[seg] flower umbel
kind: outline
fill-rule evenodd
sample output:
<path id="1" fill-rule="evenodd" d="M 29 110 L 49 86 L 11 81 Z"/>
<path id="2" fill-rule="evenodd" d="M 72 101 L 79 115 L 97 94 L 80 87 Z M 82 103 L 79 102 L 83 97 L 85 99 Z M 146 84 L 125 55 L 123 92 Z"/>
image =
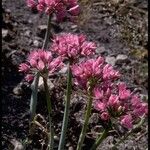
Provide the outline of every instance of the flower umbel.
<path id="1" fill-rule="evenodd" d="M 81 87 L 87 90 L 88 90 L 89 83 L 92 83 L 93 95 L 94 100 L 93 103 L 95 108 L 100 114 L 100 118 L 105 121 L 107 121 L 111 119 L 112 118 L 118 119 L 122 125 L 126 128 L 131 128 L 132 126 L 131 124 L 135 122 L 136 120 L 137 119 L 147 113 L 148 108 L 146 103 L 142 102 L 138 96 L 133 94 L 127 87 L 125 83 L 121 82 L 117 82 L 117 78 L 118 80 L 120 76 L 120 74 L 118 71 L 114 70 L 112 66 L 106 63 L 105 64 L 104 58 L 100 56 L 96 59 L 90 59 L 86 61 L 81 62 L 80 64 L 76 64 L 72 66 L 72 71 L 75 78 L 75 83 Z"/>
<path id="2" fill-rule="evenodd" d="M 112 94 L 108 94 L 107 90 L 101 86 L 100 86 L 98 91 L 98 87 L 96 87 L 93 92 L 95 98 L 94 103 L 94 105 L 95 109 L 99 111 L 101 119 L 106 121 L 106 119 L 113 118 L 119 119 L 117 120 L 121 122 L 119 123 L 126 128 L 130 129 L 131 127 L 132 129 L 132 124 L 140 117 L 141 117 L 145 114 L 147 114 L 148 108 L 147 104 L 143 102 L 142 101 L 137 95 L 133 95 L 130 90 L 126 88 L 126 84 L 121 82 L 120 84 L 113 83 L 111 87 L 106 87 L 109 89 L 109 93 L 111 93 Z M 105 114 L 107 113 L 109 117 L 110 118 L 104 117 L 107 115 L 103 115 L 105 112 Z M 100 93 L 104 93 L 103 94 L 101 97 Z M 119 87 L 125 87 L 123 88 L 119 89 L 121 88 Z"/>
<path id="3" fill-rule="evenodd" d="M 55 13 L 58 21 L 62 21 L 66 18 L 70 18 L 72 21 L 72 17 L 73 18 L 78 15 L 80 10 L 79 11 L 79 6 L 77 0 L 38 0 L 37 2 L 34 0 L 27 0 L 27 6 L 33 8 L 38 8 L 36 9 L 40 12 L 44 12 L 49 15 L 53 13 Z"/>
<path id="4" fill-rule="evenodd" d="M 111 86 L 111 81 L 119 77 L 119 72 L 115 70 L 109 65 L 109 69 L 107 71 L 106 68 L 108 65 L 109 64 L 105 64 L 104 58 L 100 56 L 96 59 L 90 59 L 84 62 L 81 62 L 78 66 L 78 64 L 73 65 L 72 68 L 73 75 L 75 76 L 76 82 L 76 83 L 84 88 L 86 88 L 88 87 L 88 83 L 89 81 L 92 82 L 93 86 L 99 84 L 101 84 L 102 87 L 103 85 L 106 90 L 105 86 Z M 97 97 L 99 97 L 103 95 L 103 91 L 102 90 L 99 94 L 97 90 Z"/>
<path id="5" fill-rule="evenodd" d="M 55 70 L 59 69 L 62 65 L 62 59 L 61 57 L 53 58 L 51 52 L 40 49 L 39 50 L 35 50 L 30 53 L 27 59 L 27 62 L 25 63 L 20 64 L 19 69 L 20 72 L 25 72 L 27 74 L 25 78 L 28 82 L 33 80 L 33 78 L 36 74 L 37 73 L 39 72 L 41 76 L 48 75 L 48 74 L 52 74 Z"/>
<path id="6" fill-rule="evenodd" d="M 53 42 L 51 48 L 51 50 L 66 58 L 72 59 L 74 60 L 82 56 L 88 56 L 95 53 L 96 47 L 95 43 L 86 41 L 86 37 L 83 35 L 79 35 L 67 33 L 62 33 L 64 34 L 57 35 L 54 37 Z"/>

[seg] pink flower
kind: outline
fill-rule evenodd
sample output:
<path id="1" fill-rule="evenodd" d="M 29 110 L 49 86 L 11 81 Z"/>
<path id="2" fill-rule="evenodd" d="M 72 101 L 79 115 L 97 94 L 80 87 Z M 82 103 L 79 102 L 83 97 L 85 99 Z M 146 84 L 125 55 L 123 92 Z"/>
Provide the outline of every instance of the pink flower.
<path id="1" fill-rule="evenodd" d="M 119 96 L 111 94 L 111 95 L 108 100 L 108 106 L 112 107 L 117 109 L 118 108 L 120 103 L 119 100 Z"/>
<path id="2" fill-rule="evenodd" d="M 105 120 L 106 121 L 110 119 L 110 117 L 108 113 L 107 112 L 103 112 L 100 116 L 102 120 Z"/>
<path id="3" fill-rule="evenodd" d="M 45 5 L 47 0 L 38 0 L 38 3 L 40 3 L 44 5 L 44 3 Z"/>
<path id="4" fill-rule="evenodd" d="M 102 112 L 106 110 L 106 104 L 98 100 L 96 100 L 94 104 L 94 108 L 99 111 Z"/>
<path id="5" fill-rule="evenodd" d="M 39 60 L 37 65 L 37 69 L 40 71 L 43 71 L 45 67 L 45 65 L 43 61 L 41 60 Z"/>
<path id="6" fill-rule="evenodd" d="M 62 21 L 66 18 L 70 18 L 76 16 L 78 16 L 80 11 L 79 8 L 79 4 L 78 6 L 77 0 L 72 0 L 74 1 L 68 0 L 38 0 L 37 2 L 34 0 L 27 0 L 27 6 L 33 8 L 33 7 L 37 7 L 37 10 L 40 12 L 44 12 L 49 15 L 53 13 L 55 13 L 57 18 L 57 21 Z"/>
<path id="7" fill-rule="evenodd" d="M 47 51 L 39 50 L 38 52 L 38 56 L 44 63 L 48 63 L 47 62 L 52 60 L 52 56 L 51 52 Z"/>
<path id="8" fill-rule="evenodd" d="M 112 66 L 108 64 L 106 64 L 103 69 L 103 79 L 114 79 L 119 77 L 120 76 L 119 72 L 114 70 Z"/>
<path id="9" fill-rule="evenodd" d="M 71 59 L 76 59 L 81 56 L 88 56 L 94 53 L 96 48 L 95 44 L 91 42 L 87 42 L 85 36 L 81 35 L 72 34 L 68 33 L 64 33 L 59 35 L 58 36 L 57 34 L 53 40 L 52 47 L 51 45 L 51 50 L 55 52 L 64 57 Z"/>
<path id="10" fill-rule="evenodd" d="M 110 71 L 109 68 L 107 73 L 106 66 L 104 63 L 104 58 L 100 56 L 96 59 L 90 59 L 86 61 L 84 61 L 79 64 L 73 65 L 72 67 L 72 71 L 75 78 L 77 79 L 79 85 L 80 83 L 83 88 L 87 88 L 87 84 L 88 82 L 92 82 L 93 86 L 99 83 L 100 82 L 103 86 L 103 87 L 106 91 L 111 85 L 111 80 L 113 80 L 118 77 L 118 71 L 116 71 L 111 68 L 111 71 L 114 73 L 109 74 L 108 72 Z M 104 74 L 104 73 L 108 74 L 105 76 L 107 76 L 105 79 Z M 82 83 L 85 83 L 85 85 L 82 85 Z"/>
<path id="11" fill-rule="evenodd" d="M 58 57 L 54 59 L 49 65 L 48 69 L 50 73 L 52 73 L 58 69 L 59 68 L 63 67 L 62 58 L 63 57 Z"/>
<path id="12" fill-rule="evenodd" d="M 121 121 L 121 125 L 128 129 L 131 129 L 133 126 L 132 121 L 132 117 L 129 113 L 129 115 L 126 115 L 122 117 Z"/>
<path id="13" fill-rule="evenodd" d="M 104 91 L 99 89 L 98 87 L 95 87 L 93 91 L 94 99 L 102 99 L 104 95 Z"/>
<path id="14" fill-rule="evenodd" d="M 34 50 L 31 52 L 30 53 L 27 59 L 29 61 L 32 59 L 36 60 L 39 59 L 39 53 L 37 52 L 40 51 L 42 50 L 40 49 L 39 48 L 38 51 L 36 50 Z"/>
<path id="15" fill-rule="evenodd" d="M 141 101 L 139 97 L 137 95 L 133 95 L 131 99 L 132 106 L 135 108 L 135 107 L 139 107 L 141 105 Z"/>
<path id="16" fill-rule="evenodd" d="M 30 68 L 30 66 L 25 63 L 23 63 L 19 65 L 19 71 L 22 72 L 28 72 Z"/>
<path id="17" fill-rule="evenodd" d="M 77 5 L 73 7 L 68 10 L 68 12 L 74 16 L 77 16 L 79 13 L 80 12 L 79 5 Z"/>
<path id="18" fill-rule="evenodd" d="M 40 12 L 42 12 L 44 9 L 45 8 L 43 4 L 38 4 L 37 6 L 37 10 Z"/>
<path id="19" fill-rule="evenodd" d="M 31 81 L 32 80 L 34 75 L 38 72 L 42 75 L 46 74 L 50 74 L 52 73 L 61 67 L 63 63 L 62 62 L 62 58 L 60 57 L 53 59 L 51 52 L 47 51 L 46 51 L 39 49 L 40 50 L 35 50 L 30 53 L 27 59 L 27 62 L 25 63 L 20 64 L 19 69 L 19 71 L 27 73 L 27 76 L 24 78 L 28 81 Z"/>
<path id="20" fill-rule="evenodd" d="M 147 114 L 148 110 L 148 105 L 146 103 L 142 103 L 133 109 L 133 113 L 136 117 L 140 117 L 144 115 L 145 114 Z"/>
<path id="21" fill-rule="evenodd" d="M 35 0 L 27 0 L 27 6 L 32 8 L 36 7 L 37 3 L 36 4 Z"/>
<path id="22" fill-rule="evenodd" d="M 112 117 L 113 118 L 121 118 L 121 123 L 124 127 L 128 128 L 132 128 L 132 124 L 135 123 L 137 118 L 140 117 L 148 112 L 148 109 L 146 104 L 141 102 L 138 98 L 137 96 L 133 95 L 129 89 L 127 89 L 126 84 L 122 82 L 115 82 L 119 77 L 120 75 L 118 71 L 114 70 L 112 66 L 109 65 L 104 62 L 104 58 L 100 57 L 96 58 L 98 59 L 90 59 L 82 62 L 78 64 L 72 65 L 72 73 L 75 78 L 77 85 L 87 90 L 89 86 L 89 82 L 92 86 L 92 90 L 93 90 L 92 94 L 94 101 L 94 108 L 101 113 L 100 114 L 100 115 L 102 119 L 106 121 L 107 120 Z M 125 115 L 124 117 L 124 114 L 131 114 L 129 115 Z"/>
<path id="23" fill-rule="evenodd" d="M 89 42 L 86 41 L 82 44 L 81 48 L 82 46 L 82 50 L 81 54 L 84 55 L 88 56 L 92 54 L 94 52 L 93 49 L 94 49 L 95 51 L 96 47 L 95 43 L 91 42 Z"/>
<path id="24" fill-rule="evenodd" d="M 32 67 L 36 67 L 37 65 L 37 61 L 36 60 L 32 58 L 33 59 L 31 59 L 28 61 Z"/>
<path id="25" fill-rule="evenodd" d="M 128 99 L 131 95 L 131 94 L 130 90 L 127 90 L 126 88 L 126 84 L 122 82 L 123 83 L 119 83 L 118 88 L 119 86 L 119 95 L 120 99 Z"/>
<path id="26" fill-rule="evenodd" d="M 34 78 L 35 77 L 31 74 L 28 74 L 25 76 L 25 80 L 28 82 L 32 81 Z"/>

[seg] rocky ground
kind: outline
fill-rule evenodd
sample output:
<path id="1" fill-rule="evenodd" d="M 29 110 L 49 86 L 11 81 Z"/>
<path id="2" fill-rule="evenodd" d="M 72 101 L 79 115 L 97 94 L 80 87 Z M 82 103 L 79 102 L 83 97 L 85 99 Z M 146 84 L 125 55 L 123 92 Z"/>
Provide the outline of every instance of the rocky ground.
<path id="1" fill-rule="evenodd" d="M 148 79 L 148 55 L 147 57 L 148 47 L 147 41 L 148 35 L 148 31 L 147 27 L 148 21 L 147 1 L 136 0 L 128 1 L 114 0 L 110 1 L 95 0 L 91 3 L 87 2 L 83 12 L 77 24 L 70 23 L 66 22 L 60 25 L 53 25 L 53 32 L 56 33 L 64 32 L 81 33 L 87 35 L 88 39 L 96 42 L 98 46 L 96 56 L 101 55 L 105 56 L 107 62 L 118 68 L 123 75 L 122 80 L 127 82 L 129 88 L 141 93 L 143 100 L 147 101 Z M 20 147 L 28 135 L 29 126 L 28 125 L 29 117 L 28 113 L 29 109 L 30 95 L 31 94 L 30 85 L 23 80 L 24 76 L 18 72 L 18 65 L 25 60 L 29 50 L 36 48 L 41 48 L 46 28 L 47 16 L 43 14 L 39 14 L 30 10 L 26 5 L 25 1 L 11 0 L 2 0 L 2 13 L 3 17 L 2 24 L 2 100 L 2 149 L 5 150 L 14 149 L 15 146 L 20 145 Z M 83 114 L 86 98 L 76 92 L 74 87 L 73 97 L 71 103 L 71 111 L 66 149 L 71 150 L 75 149 L 83 120 Z M 66 88 L 65 77 L 53 78 L 50 83 L 54 109 L 55 134 L 56 147 L 59 140 L 64 107 L 63 105 L 64 89 Z M 148 146 L 147 135 L 147 121 L 141 129 L 128 138 L 125 142 L 118 147 L 119 150 L 146 150 Z M 92 143 L 94 138 L 103 129 L 99 125 L 99 121 L 96 112 L 93 111 L 93 113 L 85 143 L 84 149 L 87 150 Z M 46 141 L 46 139 L 42 141 L 45 137 L 45 136 L 38 126 L 32 136 L 33 142 L 32 140 L 27 149 L 41 149 L 41 143 Z M 39 96 L 37 112 L 42 115 L 43 119 L 41 119 L 43 124 L 46 128 L 47 113 L 42 88 L 39 92 Z M 109 137 L 105 140 L 99 148 L 99 150 L 107 150 L 111 149 L 111 144 L 116 141 L 112 137 L 115 133 L 111 132 Z M 80 3 L 85 3 L 83 0 Z"/>

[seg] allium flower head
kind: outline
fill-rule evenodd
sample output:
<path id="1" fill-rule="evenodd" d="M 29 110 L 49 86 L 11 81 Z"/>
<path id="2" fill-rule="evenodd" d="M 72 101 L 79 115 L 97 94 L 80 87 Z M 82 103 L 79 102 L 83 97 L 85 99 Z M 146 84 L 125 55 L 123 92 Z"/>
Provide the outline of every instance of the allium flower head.
<path id="1" fill-rule="evenodd" d="M 95 53 L 96 46 L 95 43 L 86 41 L 86 37 L 83 35 L 79 35 L 67 33 L 62 33 L 64 34 L 57 35 L 54 37 L 53 42 L 51 48 L 51 50 L 55 52 L 64 57 L 71 59 L 76 59 L 80 56 L 88 56 Z"/>
<path id="2" fill-rule="evenodd" d="M 60 57 L 53 59 L 51 52 L 39 49 L 40 50 L 35 50 L 30 53 L 27 59 L 27 62 L 25 63 L 20 64 L 19 69 L 20 72 L 24 72 L 28 74 L 27 75 L 25 78 L 27 81 L 31 81 L 36 73 L 40 73 L 42 75 L 46 74 L 50 74 L 52 73 L 60 67 L 61 67 L 62 63 L 62 58 Z"/>
<path id="3" fill-rule="evenodd" d="M 87 92 L 89 89 L 89 83 L 92 83 L 92 88 L 91 88 L 93 96 L 93 103 L 94 107 L 100 114 L 100 118 L 105 121 L 107 121 L 112 118 L 117 118 L 120 122 L 120 124 L 127 128 L 132 128 L 132 124 L 140 117 L 147 114 L 148 110 L 148 108 L 147 104 L 141 101 L 139 97 L 129 90 L 124 82 L 117 82 L 120 76 L 119 72 L 113 69 L 113 67 L 105 62 L 103 57 L 100 56 L 96 59 L 90 59 L 86 61 L 83 61 L 79 64 L 72 65 L 72 73 L 75 78 L 75 83 L 86 90 Z"/>
<path id="4" fill-rule="evenodd" d="M 122 82 L 118 84 L 115 82 L 112 84 L 110 84 L 106 86 L 103 86 L 104 83 L 100 83 L 102 84 L 98 86 L 93 89 L 94 104 L 94 108 L 99 111 L 101 119 L 106 121 L 104 113 L 104 112 L 108 114 L 109 118 L 113 117 L 118 119 L 120 122 L 120 124 L 126 128 L 132 128 L 132 125 L 138 118 L 144 116 L 142 115 L 147 115 L 148 109 L 148 105 L 140 99 L 137 95 L 133 95 L 133 93 L 128 89 L 127 88 L 126 84 Z M 108 89 L 110 90 L 106 90 L 106 87 Z"/>
<path id="5" fill-rule="evenodd" d="M 27 0 L 27 6 L 33 8 L 38 8 L 36 9 L 40 12 L 46 12 L 46 14 L 51 15 L 49 14 L 55 13 L 58 21 L 62 21 L 66 18 L 70 18 L 70 20 L 79 14 L 79 6 L 77 0 L 37 0 L 39 1 L 31 0 Z"/>
<path id="6" fill-rule="evenodd" d="M 107 71 L 107 64 L 105 64 L 104 59 L 104 58 L 100 56 L 96 59 L 90 59 L 84 62 L 79 63 L 81 64 L 76 64 L 72 66 L 72 71 L 74 76 L 75 76 L 77 83 L 78 84 L 85 88 L 87 88 L 88 81 L 89 82 L 91 82 L 96 85 L 100 83 L 107 91 L 109 85 L 110 86 L 111 84 L 111 80 L 113 80 L 119 77 L 119 72 L 115 70 L 111 67 L 111 72 L 109 68 Z M 103 76 L 107 76 L 106 78 Z M 105 75 L 106 74 L 108 75 Z"/>

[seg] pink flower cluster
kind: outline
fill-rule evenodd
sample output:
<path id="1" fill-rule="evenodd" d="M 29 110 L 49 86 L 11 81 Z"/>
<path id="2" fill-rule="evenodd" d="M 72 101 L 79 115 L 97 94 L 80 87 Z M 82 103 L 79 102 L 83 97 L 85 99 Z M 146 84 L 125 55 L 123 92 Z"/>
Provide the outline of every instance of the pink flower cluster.
<path id="1" fill-rule="evenodd" d="M 31 0 L 27 0 L 27 3 L 28 7 L 34 8 L 36 7 L 38 11 L 43 12 L 44 10 L 47 14 L 51 15 L 49 14 L 55 13 L 58 21 L 62 21 L 63 19 L 67 17 L 68 18 L 72 19 L 73 18 L 79 14 L 79 6 L 77 2 L 77 0 L 37 0 L 39 1 Z"/>
<path id="2" fill-rule="evenodd" d="M 64 57 L 71 59 L 76 59 L 81 56 L 88 56 L 95 53 L 96 47 L 95 43 L 86 41 L 86 37 L 83 35 L 79 35 L 67 33 L 64 33 L 60 35 L 56 35 L 54 39 L 53 40 L 52 47 L 51 45 L 51 50 L 55 52 Z"/>
<path id="3" fill-rule="evenodd" d="M 52 73 L 56 70 L 62 66 L 62 58 L 60 57 L 58 57 L 54 59 L 52 56 L 51 52 L 40 49 L 39 50 L 35 50 L 30 53 L 27 59 L 27 62 L 25 63 L 21 63 L 19 67 L 19 71 L 22 72 L 26 73 L 27 74 L 25 78 L 28 82 L 33 80 L 33 79 L 35 75 L 35 74 L 40 73 L 42 75 L 47 74 L 47 75 Z"/>
<path id="4" fill-rule="evenodd" d="M 112 83 L 110 87 L 105 88 L 104 89 L 102 84 L 94 88 L 93 93 L 95 101 L 94 100 L 94 105 L 95 109 L 99 111 L 101 119 L 106 121 L 113 117 L 115 118 L 117 117 L 122 125 L 127 128 L 132 128 L 134 121 L 145 114 L 147 114 L 148 108 L 147 104 L 141 101 L 139 97 L 138 96 L 133 94 L 128 88 L 127 90 L 125 83 L 122 82 L 118 84 Z"/>
<path id="5" fill-rule="evenodd" d="M 96 59 L 90 59 L 79 64 L 76 64 L 72 66 L 72 72 L 77 84 L 83 88 L 88 89 L 89 83 L 92 83 L 93 88 L 94 108 L 100 112 L 100 118 L 105 121 L 107 121 L 112 118 L 117 118 L 120 122 L 121 125 L 127 128 L 132 128 L 134 121 L 138 118 L 147 113 L 148 107 L 147 109 L 147 104 L 142 102 L 138 96 L 134 95 L 133 94 L 128 88 L 127 90 L 126 84 L 122 82 L 117 83 L 117 78 L 118 80 L 120 75 L 118 71 L 114 70 L 112 66 L 108 64 L 106 64 L 103 57 L 99 57 Z"/>
<path id="6" fill-rule="evenodd" d="M 105 83 L 103 86 L 110 86 L 112 80 L 114 80 L 120 76 L 119 72 L 113 69 L 112 66 L 104 63 L 105 62 L 103 56 L 102 58 L 101 56 L 96 59 L 90 59 L 86 61 L 79 63 L 81 64 L 76 64 L 72 66 L 72 70 L 73 74 L 74 75 L 76 79 L 76 83 L 84 88 L 88 88 L 88 82 L 92 82 L 93 86 L 94 85 L 98 84 L 102 82 Z"/>
<path id="7" fill-rule="evenodd" d="M 121 82 L 118 83 L 117 80 L 120 76 L 120 73 L 116 70 L 114 70 L 112 66 L 106 63 L 103 57 L 99 56 L 98 58 L 94 59 L 83 60 L 83 61 L 77 64 L 75 60 L 71 66 L 72 73 L 75 80 L 75 83 L 86 90 L 88 90 L 90 84 L 93 95 L 93 100 L 94 108 L 99 111 L 101 120 L 108 121 L 112 118 L 114 118 L 118 120 L 123 127 L 128 128 L 132 128 L 135 120 L 144 115 L 148 113 L 148 107 L 146 103 L 142 102 L 140 98 L 128 89 L 127 88 L 125 83 Z M 50 51 L 46 51 L 41 49 L 35 50 L 31 52 L 27 59 L 27 62 L 20 64 L 19 69 L 20 72 L 24 72 L 27 74 L 25 78 L 28 82 L 34 79 L 35 74 L 40 73 L 41 76 L 47 75 L 52 73 L 58 69 L 62 67 L 62 59 L 66 58 L 72 61 L 77 59 L 82 56 L 88 56 L 95 53 L 96 45 L 92 42 L 87 42 L 85 36 L 81 35 L 68 34 L 64 34 L 58 35 L 53 39 L 52 45 L 50 49 L 58 55 L 60 56 L 54 59 Z"/>

